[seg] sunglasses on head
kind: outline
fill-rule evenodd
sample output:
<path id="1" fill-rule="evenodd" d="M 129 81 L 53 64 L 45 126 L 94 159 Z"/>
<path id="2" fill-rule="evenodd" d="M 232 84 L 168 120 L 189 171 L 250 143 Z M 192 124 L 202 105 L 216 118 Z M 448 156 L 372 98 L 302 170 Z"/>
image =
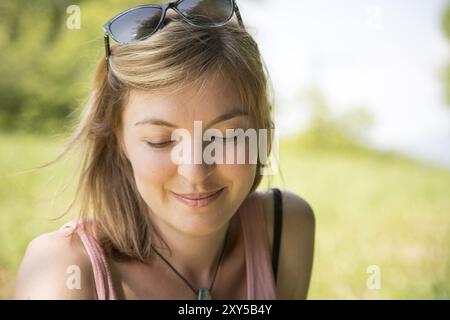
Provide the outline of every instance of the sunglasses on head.
<path id="1" fill-rule="evenodd" d="M 172 9 L 182 17 L 189 24 L 195 26 L 203 26 L 216 27 L 225 25 L 232 17 L 235 12 L 240 25 L 244 28 L 243 22 L 237 5 L 235 0 L 178 0 L 173 2 L 162 4 L 153 4 L 143 5 L 129 9 L 117 15 L 108 21 L 103 27 L 105 31 L 105 43 L 106 59 L 108 60 L 111 53 L 109 41 L 109 37 L 121 44 L 132 44 L 147 39 L 163 27 L 168 9 Z"/>

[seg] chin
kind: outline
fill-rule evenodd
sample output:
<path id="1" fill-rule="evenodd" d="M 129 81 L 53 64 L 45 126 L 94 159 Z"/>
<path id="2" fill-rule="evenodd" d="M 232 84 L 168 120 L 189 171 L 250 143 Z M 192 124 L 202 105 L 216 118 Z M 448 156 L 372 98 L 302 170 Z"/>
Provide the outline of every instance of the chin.
<path id="1" fill-rule="evenodd" d="M 185 233 L 195 236 L 205 236 L 217 232 L 221 228 L 227 223 L 229 218 L 226 216 L 227 212 L 224 207 L 217 206 L 212 208 L 206 209 L 202 209 L 201 212 L 191 209 L 178 210 L 176 221 L 181 223 L 178 228 Z"/>

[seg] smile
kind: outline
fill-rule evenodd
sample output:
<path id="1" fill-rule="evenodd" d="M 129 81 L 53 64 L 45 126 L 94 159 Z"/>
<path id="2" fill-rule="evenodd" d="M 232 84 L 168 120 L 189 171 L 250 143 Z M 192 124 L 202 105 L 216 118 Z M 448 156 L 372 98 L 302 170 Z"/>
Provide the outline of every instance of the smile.
<path id="1" fill-rule="evenodd" d="M 223 188 L 219 190 L 211 193 L 195 194 L 183 194 L 183 195 L 172 192 L 175 198 L 184 204 L 190 207 L 195 207 L 195 208 L 207 206 L 217 199 L 222 193 L 225 188 Z"/>

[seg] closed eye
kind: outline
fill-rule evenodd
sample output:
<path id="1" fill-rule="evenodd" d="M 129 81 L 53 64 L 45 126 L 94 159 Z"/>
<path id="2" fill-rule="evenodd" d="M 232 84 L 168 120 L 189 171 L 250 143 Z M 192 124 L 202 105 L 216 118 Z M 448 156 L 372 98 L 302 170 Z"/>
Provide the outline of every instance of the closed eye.
<path id="1" fill-rule="evenodd" d="M 229 142 L 235 141 L 238 137 L 237 135 L 235 136 L 225 137 L 221 137 L 215 136 L 213 137 L 215 141 L 216 139 L 224 141 Z"/>
<path id="2" fill-rule="evenodd" d="M 176 141 L 170 140 L 166 141 L 157 143 L 153 143 L 148 141 L 146 141 L 147 145 L 148 145 L 153 148 L 158 149 L 162 149 L 169 146 Z M 219 140 L 224 141 L 227 143 L 231 142 L 236 141 L 239 136 L 237 135 L 234 136 L 224 137 L 217 136 L 213 136 L 214 141 L 215 140 Z"/>
<path id="3" fill-rule="evenodd" d="M 168 141 L 166 141 L 158 143 L 153 143 L 146 141 L 147 144 L 151 147 L 157 149 L 161 149 L 168 146 L 174 142 L 175 141 L 170 140 Z"/>

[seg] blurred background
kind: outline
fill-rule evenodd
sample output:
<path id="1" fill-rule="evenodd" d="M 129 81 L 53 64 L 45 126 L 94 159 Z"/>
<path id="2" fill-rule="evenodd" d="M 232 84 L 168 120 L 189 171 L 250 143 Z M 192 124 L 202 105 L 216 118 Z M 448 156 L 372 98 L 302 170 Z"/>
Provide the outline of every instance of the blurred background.
<path id="1" fill-rule="evenodd" d="M 273 177 L 272 185 L 294 191 L 308 201 L 315 211 L 317 228 L 314 266 L 309 294 L 309 299 L 450 299 L 450 2 L 442 0 L 340 0 L 238 0 L 244 21 L 257 41 L 270 74 L 276 106 L 275 121 L 281 133 L 279 156 L 281 173 Z M 60 151 L 87 97 L 95 64 L 104 54 L 102 24 L 118 12 L 144 2 L 127 0 L 79 1 L 59 0 L 5 0 L 0 5 L 0 299 L 12 298 L 16 271 L 29 241 L 43 232 L 54 230 L 73 217 L 68 216 L 55 220 L 67 207 L 76 187 L 71 184 L 61 193 L 75 165 L 69 160 L 44 170 L 28 173 L 21 172 L 50 160 Z M 269 180 L 265 180 L 259 189 L 267 189 Z"/>

